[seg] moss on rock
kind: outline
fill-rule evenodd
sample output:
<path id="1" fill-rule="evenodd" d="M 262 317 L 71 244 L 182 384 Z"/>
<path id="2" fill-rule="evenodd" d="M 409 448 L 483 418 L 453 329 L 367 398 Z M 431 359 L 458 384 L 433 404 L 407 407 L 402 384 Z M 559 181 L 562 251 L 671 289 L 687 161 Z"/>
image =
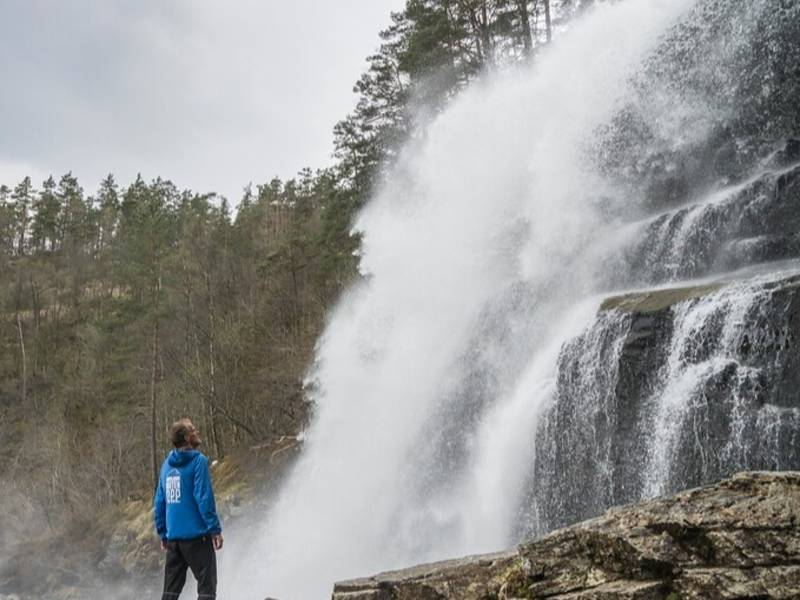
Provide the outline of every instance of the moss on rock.
<path id="1" fill-rule="evenodd" d="M 682 302 L 703 297 L 717 291 L 723 287 L 725 283 L 714 283 L 710 284 L 687 287 L 665 289 L 632 293 L 607 298 L 600 306 L 600 311 L 617 310 L 624 312 L 649 313 L 661 311 Z"/>

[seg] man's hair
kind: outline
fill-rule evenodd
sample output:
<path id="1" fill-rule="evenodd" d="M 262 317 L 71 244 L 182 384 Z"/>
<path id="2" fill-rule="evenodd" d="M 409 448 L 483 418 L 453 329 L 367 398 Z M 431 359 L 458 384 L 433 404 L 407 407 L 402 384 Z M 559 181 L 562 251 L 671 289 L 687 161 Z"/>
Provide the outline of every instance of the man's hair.
<path id="1" fill-rule="evenodd" d="M 193 431 L 194 427 L 190 419 L 186 418 L 182 418 L 172 424 L 170 431 L 170 439 L 173 445 L 177 448 L 187 445 L 189 434 Z"/>

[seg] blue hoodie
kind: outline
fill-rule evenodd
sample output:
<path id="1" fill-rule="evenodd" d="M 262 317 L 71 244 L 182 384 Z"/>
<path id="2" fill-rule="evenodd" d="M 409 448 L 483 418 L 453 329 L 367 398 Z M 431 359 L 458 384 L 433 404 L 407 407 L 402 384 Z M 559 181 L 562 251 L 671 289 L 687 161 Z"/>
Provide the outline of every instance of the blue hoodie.
<path id="1" fill-rule="evenodd" d="M 154 516 L 157 533 L 162 540 L 183 540 L 221 533 L 221 525 L 217 514 L 207 457 L 196 450 L 172 450 L 162 465 L 158 485 L 154 499 Z"/>

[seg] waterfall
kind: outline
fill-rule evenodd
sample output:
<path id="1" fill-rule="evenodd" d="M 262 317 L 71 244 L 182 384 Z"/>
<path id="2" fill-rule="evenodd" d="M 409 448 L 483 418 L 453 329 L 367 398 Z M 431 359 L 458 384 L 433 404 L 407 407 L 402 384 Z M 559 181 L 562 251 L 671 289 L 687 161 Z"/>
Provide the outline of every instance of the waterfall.
<path id="1" fill-rule="evenodd" d="M 759 315 L 788 317 L 793 300 L 792 268 L 731 275 L 736 270 L 763 260 L 787 259 L 800 254 L 795 238 L 773 234 L 795 217 L 780 198 L 800 187 L 797 165 L 774 148 L 735 139 L 728 124 L 754 129 L 758 111 L 737 111 L 740 62 L 769 0 L 742 3 L 717 0 L 622 0 L 589 9 L 529 66 L 487 76 L 467 89 L 405 149 L 395 170 L 359 217 L 356 227 L 363 235 L 362 279 L 338 304 L 319 343 L 307 390 L 317 407 L 300 459 L 263 520 L 229 545 L 222 557 L 223 594 L 238 598 L 324 598 L 335 581 L 432 560 L 499 549 L 617 504 L 703 480 L 736 467 L 798 465 L 796 408 L 764 383 L 768 375 L 788 381 L 788 365 L 760 348 L 780 348 L 792 336 L 766 325 Z M 661 287 L 655 308 L 629 310 L 605 304 L 605 298 L 649 286 Z"/>
<path id="2" fill-rule="evenodd" d="M 529 472 L 528 491 L 517 527 L 523 539 L 599 514 L 608 507 L 652 497 L 719 479 L 746 469 L 796 469 L 800 464 L 800 449 L 796 445 L 800 431 L 800 403 L 786 372 L 795 368 L 791 344 L 796 332 L 792 321 L 800 306 L 800 261 L 773 265 L 767 274 L 737 274 L 742 278 L 707 286 L 699 297 L 683 291 L 687 298 L 653 311 L 601 310 L 582 333 L 564 345 L 559 360 L 558 397 L 538 422 L 534 460 Z M 654 294 L 671 293 L 669 287 Z"/>

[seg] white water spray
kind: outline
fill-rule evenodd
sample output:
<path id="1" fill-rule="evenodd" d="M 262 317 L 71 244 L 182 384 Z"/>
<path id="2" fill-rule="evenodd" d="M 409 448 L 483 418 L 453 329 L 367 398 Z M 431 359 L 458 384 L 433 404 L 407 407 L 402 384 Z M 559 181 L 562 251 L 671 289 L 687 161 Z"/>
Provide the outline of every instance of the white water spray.
<path id="1" fill-rule="evenodd" d="M 592 200 L 603 193 L 604 182 L 585 161 L 585 150 L 595 129 L 607 121 L 625 98 L 629 78 L 666 29 L 691 4 L 691 0 L 632 0 L 599 6 L 575 24 L 529 68 L 489 79 L 464 92 L 430 127 L 423 141 L 408 149 L 396 174 L 365 210 L 356 226 L 363 232 L 363 283 L 343 298 L 321 340 L 315 370 L 317 410 L 300 462 L 283 488 L 278 501 L 250 545 L 231 543 L 222 558 L 223 597 L 309 599 L 327 597 L 334 581 L 447 556 L 497 549 L 508 545 L 523 474 L 509 466 L 528 459 L 537 411 L 551 399 L 560 346 L 584 327 L 598 304 L 575 303 L 602 280 L 600 261 L 590 251 L 604 235 L 604 223 Z M 520 345 L 525 355 L 513 362 L 484 352 L 480 359 L 493 362 L 496 395 L 488 405 L 476 405 L 468 416 L 471 426 L 458 428 L 444 440 L 436 424 L 446 402 L 459 403 L 455 388 L 464 375 L 464 356 L 484 342 L 478 334 L 485 309 L 501 291 L 521 283 L 526 291 L 524 313 L 531 317 Z M 436 445 L 459 444 L 466 455 L 460 467 L 449 472 L 425 459 Z M 499 316 L 515 338 L 513 316 Z"/>

